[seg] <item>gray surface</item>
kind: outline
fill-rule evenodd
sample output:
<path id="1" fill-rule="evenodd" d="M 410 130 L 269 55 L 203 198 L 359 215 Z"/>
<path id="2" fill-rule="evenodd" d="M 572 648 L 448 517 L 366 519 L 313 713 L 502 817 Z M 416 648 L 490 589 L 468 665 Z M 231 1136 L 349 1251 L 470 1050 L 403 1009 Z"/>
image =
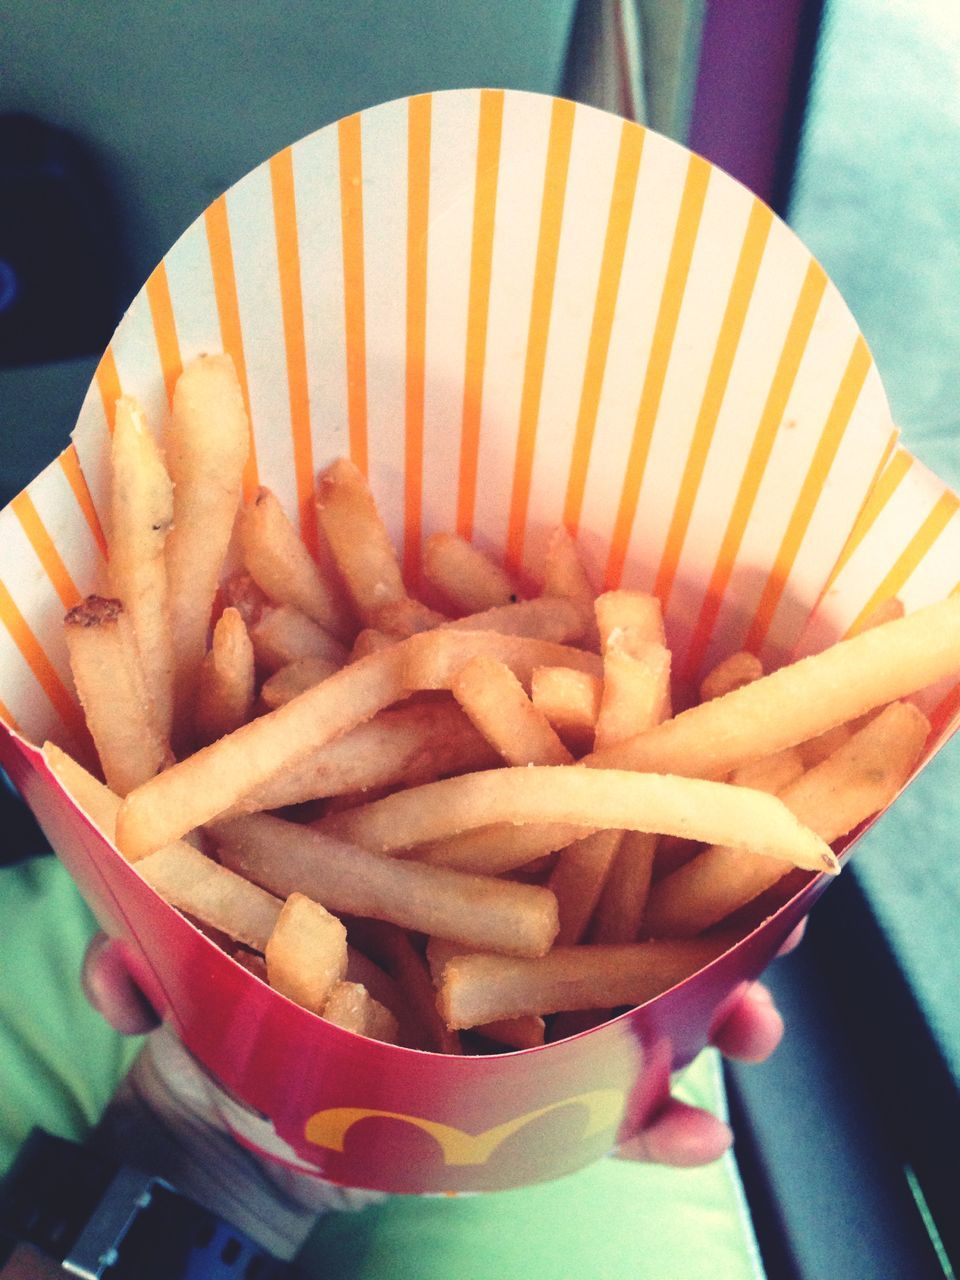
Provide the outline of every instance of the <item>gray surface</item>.
<path id="1" fill-rule="evenodd" d="M 943 0 L 830 0 L 790 221 L 840 288 L 872 348 L 907 448 L 960 490 L 960 127 L 960 5 Z M 954 740 L 866 839 L 856 855 L 856 871 L 895 946 L 956 1075 L 960 1079 L 960 806 L 960 741 Z"/>

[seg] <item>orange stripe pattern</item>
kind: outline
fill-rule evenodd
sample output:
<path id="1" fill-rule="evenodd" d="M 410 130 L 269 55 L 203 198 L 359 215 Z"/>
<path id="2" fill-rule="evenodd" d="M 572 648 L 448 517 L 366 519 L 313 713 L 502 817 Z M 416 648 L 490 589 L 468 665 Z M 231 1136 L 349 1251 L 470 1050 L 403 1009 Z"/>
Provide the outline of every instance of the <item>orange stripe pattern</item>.
<path id="1" fill-rule="evenodd" d="M 82 735 L 86 732 L 81 712 L 4 584 L 0 581 L 0 619 L 49 700 L 66 726 L 76 735 Z"/>
<path id="2" fill-rule="evenodd" d="M 20 727 L 12 713 L 3 701 L 0 699 L 0 720 L 9 728 L 17 733 L 21 732 Z"/>
<path id="3" fill-rule="evenodd" d="M 516 573 L 521 564 L 551 313 L 575 114 L 574 102 L 556 99 L 552 108 L 529 325 L 505 555 L 507 569 Z"/>
<path id="4" fill-rule="evenodd" d="M 408 583 L 416 585 L 419 580 L 422 530 L 423 446 L 427 287 L 427 249 L 429 206 L 432 99 L 428 94 L 408 99 L 408 198 L 406 290 L 405 482 L 405 529 L 403 555 L 404 574 Z"/>
<path id="5" fill-rule="evenodd" d="M 109 431 L 113 433 L 115 421 L 116 403 L 123 393 L 112 346 L 108 346 L 97 367 L 95 377 L 100 394 Z"/>
<path id="6" fill-rule="evenodd" d="M 766 582 L 743 647 L 753 652 L 758 650 L 764 641 L 844 435 L 871 366 L 870 354 L 865 339 L 858 337 L 833 403 L 772 568 Z"/>
<path id="7" fill-rule="evenodd" d="M 504 100 L 503 90 L 482 90 L 480 101 L 466 342 L 465 371 L 462 412 L 457 517 L 457 532 L 464 538 L 472 537 L 477 483 L 477 467 L 492 265 L 494 232 Z"/>
<path id="8" fill-rule="evenodd" d="M 206 209 L 204 216 L 218 314 L 224 350 L 232 358 L 240 385 L 250 427 L 249 451 L 243 479 L 244 496 L 247 501 L 251 500 L 258 486 L 258 471 L 242 331 L 226 196 L 222 195 Z"/>
<path id="9" fill-rule="evenodd" d="M 309 395 L 293 154 L 289 147 L 270 158 L 269 167 L 272 193 L 282 319 L 284 335 L 294 466 L 301 537 L 311 554 L 316 556 L 318 551 L 317 519 L 314 501 L 313 459 Z"/>
<path id="10" fill-rule="evenodd" d="M 881 464 L 881 471 L 870 492 L 855 522 L 850 535 L 825 585 L 821 598 L 828 592 L 854 553 L 876 522 L 913 465 L 913 458 L 908 451 L 899 448 L 887 467 Z M 891 443 L 897 440 L 894 434 Z"/>
<path id="11" fill-rule="evenodd" d="M 693 678 L 700 665 L 709 642 L 736 559 L 808 340 L 828 281 L 819 263 L 810 262 L 768 394 L 730 517 L 728 521 L 687 655 L 685 670 L 688 678 Z"/>
<path id="12" fill-rule="evenodd" d="M 92 535 L 103 557 L 108 559 L 108 544 L 79 461 L 75 446 L 71 443 L 60 455 L 58 461 L 79 507 L 83 514 Z"/>
<path id="13" fill-rule="evenodd" d="M 65 609 L 73 608 L 80 600 L 80 594 L 76 586 L 27 491 L 23 491 L 13 499 L 11 506 L 23 530 Z"/>
<path id="14" fill-rule="evenodd" d="M 733 364 L 759 271 L 773 218 L 772 210 L 760 201 L 755 201 L 751 211 L 696 422 L 688 456 L 653 589 L 665 610 L 668 603 Z"/>
<path id="15" fill-rule="evenodd" d="M 168 403 L 172 405 L 175 385 L 182 371 L 182 360 L 174 313 L 165 263 L 162 259 L 146 282 L 145 289 L 151 315 Z"/>
<path id="16" fill-rule="evenodd" d="M 578 528 L 612 330 L 645 135 L 643 127 L 625 121 L 622 129 L 595 302 L 564 506 L 563 523 L 574 537 Z"/>
<path id="17" fill-rule="evenodd" d="M 710 171 L 709 162 L 693 154 L 689 163 L 639 404 L 623 487 L 613 530 L 604 578 L 605 588 L 617 587 L 621 579 L 666 375 L 705 200 Z"/>
<path id="18" fill-rule="evenodd" d="M 943 493 L 886 575 L 872 594 L 848 629 L 847 634 L 854 634 L 863 622 L 881 602 L 896 595 L 925 557 L 950 522 L 960 506 L 960 498 L 951 491 Z"/>
<path id="19" fill-rule="evenodd" d="M 348 425 L 351 460 L 366 477 L 368 470 L 366 362 L 365 341 L 365 305 L 361 125 L 359 114 L 340 120 L 338 127 L 341 216 L 344 289 Z"/>

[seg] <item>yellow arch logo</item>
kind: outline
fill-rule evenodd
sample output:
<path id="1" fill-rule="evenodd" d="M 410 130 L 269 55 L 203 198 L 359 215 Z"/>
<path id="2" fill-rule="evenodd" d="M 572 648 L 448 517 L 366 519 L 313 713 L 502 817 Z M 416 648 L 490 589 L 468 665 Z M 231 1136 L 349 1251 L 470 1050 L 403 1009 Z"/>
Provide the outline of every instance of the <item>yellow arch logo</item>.
<path id="1" fill-rule="evenodd" d="M 359 1121 L 373 1117 L 401 1120 L 432 1136 L 440 1146 L 447 1166 L 483 1165 L 504 1141 L 526 1125 L 546 1114 L 571 1105 L 583 1105 L 589 1113 L 582 1137 L 586 1139 L 616 1126 L 622 1114 L 624 1094 L 622 1090 L 608 1089 L 584 1093 L 524 1114 L 478 1134 L 470 1134 L 456 1127 L 424 1118 L 385 1110 L 343 1107 L 326 1109 L 310 1116 L 305 1128 L 305 1138 L 313 1144 L 339 1152 L 343 1151 L 347 1132 Z"/>

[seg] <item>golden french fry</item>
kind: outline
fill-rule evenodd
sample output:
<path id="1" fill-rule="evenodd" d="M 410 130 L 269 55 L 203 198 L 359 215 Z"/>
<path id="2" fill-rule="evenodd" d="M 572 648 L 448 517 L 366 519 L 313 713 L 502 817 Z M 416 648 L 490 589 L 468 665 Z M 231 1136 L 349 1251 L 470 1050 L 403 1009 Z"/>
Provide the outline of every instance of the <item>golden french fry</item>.
<path id="1" fill-rule="evenodd" d="M 314 799 L 366 791 L 375 788 L 432 780 L 449 773 L 484 768 L 497 763 L 497 755 L 453 702 L 401 707 L 381 713 L 273 775 L 265 784 L 251 792 L 235 810 L 236 814 L 284 807 Z"/>
<path id="2" fill-rule="evenodd" d="M 275 774 L 405 696 L 403 643 L 358 661 L 283 706 L 251 722 L 173 766 L 129 794 L 117 817 L 117 843 L 128 859 L 145 855 L 222 814 Z"/>
<path id="3" fill-rule="evenodd" d="M 389 603 L 371 612 L 369 618 L 372 629 L 392 638 L 403 638 L 426 631 L 430 631 L 450 621 L 446 616 L 410 597 Z"/>
<path id="4" fill-rule="evenodd" d="M 317 902 L 295 891 L 286 898 L 264 950 L 269 985 L 291 1000 L 315 1013 L 321 1014 L 335 986 L 342 981 L 347 969 L 347 951 L 346 930 L 342 923 Z"/>
<path id="5" fill-rule="evenodd" d="M 346 981 L 339 981 L 332 988 L 321 1014 L 328 1021 L 346 1030 L 386 1043 L 399 1043 L 400 1031 L 397 1020 L 390 1010 L 373 998 L 362 984 Z"/>
<path id="6" fill-rule="evenodd" d="M 514 765 L 572 763 L 573 758 L 541 712 L 536 710 L 520 683 L 507 666 L 494 658 L 480 656 L 470 660 L 452 681 L 452 692 L 472 722 L 507 763 Z"/>
<path id="7" fill-rule="evenodd" d="M 802 775 L 806 766 L 801 748 L 789 747 L 773 755 L 735 769 L 728 780 L 733 784 L 777 795 Z"/>
<path id="8" fill-rule="evenodd" d="M 594 742 L 594 729 L 599 711 L 603 686 L 601 678 L 588 672 L 562 667 L 542 667 L 534 670 L 531 679 L 531 699 L 535 707 L 543 713 L 559 734 L 577 754 L 590 750 Z"/>
<path id="9" fill-rule="evenodd" d="M 370 654 L 392 646 L 396 643 L 396 637 L 387 635 L 373 628 L 365 628 L 358 633 L 349 656 L 349 661 L 353 662 Z"/>
<path id="10" fill-rule="evenodd" d="M 406 933 L 395 926 L 381 921 L 363 921 L 363 941 L 401 987 L 418 1030 L 417 1046 L 448 1054 L 458 1054 L 462 1052 L 459 1036 L 447 1028 L 438 1012 L 433 981 L 425 959 L 414 947 Z"/>
<path id="11" fill-rule="evenodd" d="M 732 654 L 717 664 L 704 678 L 700 686 L 700 699 L 705 702 L 724 695 L 736 689 L 753 682 L 763 676 L 763 667 L 761 661 L 753 654 L 743 650 Z"/>
<path id="12" fill-rule="evenodd" d="M 184 842 L 178 842 L 148 856 L 137 863 L 137 872 L 171 905 L 235 940 L 258 951 L 263 951 L 280 915 L 282 903 L 266 891 L 215 862 Z"/>
<path id="13" fill-rule="evenodd" d="M 267 984 L 267 976 L 266 963 L 263 956 L 258 952 L 247 948 L 241 945 L 234 948 L 228 952 L 238 964 L 263 982 Z"/>
<path id="14" fill-rule="evenodd" d="M 117 816 L 122 799 L 106 785 L 98 780 L 69 755 L 55 744 L 47 740 L 42 748 L 46 763 L 63 788 L 110 842 L 115 842 Z"/>
<path id="15" fill-rule="evenodd" d="M 623 832 L 615 829 L 598 831 L 572 844 L 560 852 L 548 882 L 548 887 L 557 897 L 559 917 L 558 945 L 574 945 L 582 940 L 599 899 L 611 865 L 623 840 Z"/>
<path id="16" fill-rule="evenodd" d="M 426 539 L 423 554 L 423 575 L 457 611 L 468 615 L 515 601 L 519 594 L 515 585 L 505 571 L 473 544 L 458 536 L 446 533 L 436 533 Z"/>
<path id="17" fill-rule="evenodd" d="M 168 740 L 172 727 L 174 658 L 167 602 L 167 573 L 163 550 L 173 517 L 173 488 L 157 444 L 148 429 L 142 409 L 134 399 L 125 396 L 117 401 L 114 431 L 111 446 L 110 534 L 109 577 L 111 592 L 122 601 L 133 630 L 146 685 L 153 706 L 158 730 Z"/>
<path id="18" fill-rule="evenodd" d="M 543 1018 L 535 1015 L 522 1015 L 517 1017 L 497 1020 L 480 1024 L 472 1028 L 475 1033 L 504 1046 L 515 1049 L 526 1049 L 540 1047 L 545 1043 L 545 1023 Z"/>
<path id="19" fill-rule="evenodd" d="M 894 703 L 836 750 L 835 754 L 804 774 L 781 793 L 781 800 L 798 818 L 829 843 L 835 841 L 892 801 L 908 778 L 924 746 L 930 726 L 925 717 L 910 703 Z M 760 859 L 727 847 L 711 847 L 652 887 L 643 930 L 656 936 L 692 936 L 717 923 L 770 887 L 793 869 L 788 863 Z"/>
<path id="20" fill-rule="evenodd" d="M 470 948 L 518 954 L 542 954 L 549 949 L 557 930 L 556 899 L 546 889 L 387 858 L 332 839 L 315 830 L 260 813 L 219 824 L 213 829 L 223 863 L 281 897 L 299 891 L 335 912 L 389 921 L 420 932 L 455 940 Z"/>
<path id="21" fill-rule="evenodd" d="M 249 424 L 233 363 L 229 355 L 208 355 L 189 363 L 177 381 L 165 438 L 168 469 L 174 485 L 173 523 L 165 547 L 168 581 L 168 595 L 175 664 L 174 702 L 176 721 L 183 726 L 190 725 L 195 683 L 206 649 L 212 607 L 239 504 L 243 472 L 249 449 Z"/>
<path id="22" fill-rule="evenodd" d="M 666 641 L 661 606 L 657 597 L 637 591 L 620 589 L 607 592 L 597 597 L 594 607 L 602 650 L 606 649 L 612 635 L 619 630 L 629 630 L 638 641 L 644 640 L 665 647 Z"/>
<path id="23" fill-rule="evenodd" d="M 557 947 L 549 955 L 533 960 L 491 955 L 462 955 L 451 958 L 444 968 L 437 1004 L 446 1023 L 454 1029 L 465 1029 L 505 1018 L 575 1010 L 640 1005 L 676 985 L 718 956 L 729 944 L 728 938 L 690 941 L 666 941 L 610 946 Z"/>
<path id="24" fill-rule="evenodd" d="M 342 641 L 350 641 L 356 629 L 339 586 L 326 578 L 304 545 L 275 495 L 267 488 L 261 487 L 251 502 L 243 508 L 239 522 L 239 540 L 244 563 L 254 580 L 274 604 L 292 606 L 310 618 L 327 632 Z"/>
<path id="25" fill-rule="evenodd" d="M 601 703 L 595 727 L 596 748 L 612 746 L 657 724 L 663 719 L 669 705 L 670 691 L 670 651 L 658 643 L 638 640 L 628 630 L 616 629 L 609 636 L 603 655 L 604 671 Z"/>
<path id="26" fill-rule="evenodd" d="M 407 688 L 411 691 L 449 689 L 458 672 L 475 656 L 489 656 L 497 659 L 509 667 L 524 686 L 528 686 L 534 669 L 545 666 L 564 666 L 591 674 L 599 678 L 602 670 L 601 661 L 597 655 L 564 645 L 522 636 L 503 635 L 489 631 L 455 631 L 442 628 L 404 641 L 405 668 L 404 677 Z"/>
<path id="27" fill-rule="evenodd" d="M 410 855 L 416 861 L 477 874 L 500 874 L 515 870 L 558 850 L 589 833 L 590 829 L 564 824 L 535 823 L 520 825 L 507 822 L 482 827 L 440 840 L 417 846 Z"/>
<path id="28" fill-rule="evenodd" d="M 532 766 L 524 768 L 496 769 L 435 782 L 401 792 L 323 822 L 320 829 L 379 853 L 390 853 L 496 822 L 556 822 L 597 828 L 653 831 L 717 843 L 728 843 L 772 857 L 788 859 L 800 867 L 835 872 L 838 864 L 826 844 L 799 823 L 775 797 L 720 783 L 671 776 L 557 766 Z"/>
<path id="29" fill-rule="evenodd" d="M 295 660 L 278 669 L 264 683 L 260 691 L 260 697 L 264 705 L 269 709 L 274 709 L 285 704 L 335 673 L 343 665 L 325 657 L 308 657 Z"/>
<path id="30" fill-rule="evenodd" d="M 649 892 L 657 846 L 657 836 L 649 833 L 627 831 L 623 836 L 607 875 L 590 928 L 590 939 L 597 943 L 628 943 L 637 939 Z"/>
<path id="31" fill-rule="evenodd" d="M 798 744 L 795 749 L 799 754 L 805 768 L 811 768 L 825 760 L 851 737 L 852 731 L 848 724 L 839 724 L 827 730 L 813 738 Z"/>
<path id="32" fill-rule="evenodd" d="M 68 612 L 65 619 L 65 637 L 74 683 L 109 787 L 122 796 L 158 773 L 169 760 L 169 746 L 157 725 L 130 623 L 120 601 L 92 595 Z"/>
<path id="33" fill-rule="evenodd" d="M 356 467 L 346 459 L 340 459 L 320 474 L 317 486 L 317 506 L 320 522 L 343 581 L 356 609 L 364 623 L 369 623 L 373 614 L 385 605 L 405 599 L 406 593 L 397 556 L 366 481 Z"/>
<path id="34" fill-rule="evenodd" d="M 443 623 L 443 631 L 493 632 L 503 635 L 523 636 L 557 644 L 577 643 L 584 636 L 586 628 L 585 617 L 577 607 L 563 598 L 542 597 L 532 600 L 523 600 L 489 609 L 483 612 Z"/>
<path id="35" fill-rule="evenodd" d="M 349 653 L 340 642 L 304 614 L 291 606 L 267 607 L 263 609 L 259 618 L 250 628 L 249 632 L 258 665 L 272 673 L 302 658 L 322 658 L 339 666 L 345 665 Z"/>
<path id="36" fill-rule="evenodd" d="M 198 742 L 206 744 L 232 732 L 249 719 L 254 699 L 254 650 L 242 618 L 235 608 L 227 607 L 218 620 L 213 633 L 212 646 L 201 667 L 197 690 L 195 721 Z"/>
<path id="37" fill-rule="evenodd" d="M 594 613 L 595 592 L 587 575 L 573 540 L 563 526 L 559 526 L 554 530 L 547 547 L 544 569 L 543 595 L 567 599 L 579 608 L 587 622 L 584 639 L 593 648 L 597 648 L 599 640 Z"/>
<path id="38" fill-rule="evenodd" d="M 960 598 L 956 596 L 870 630 L 770 674 L 723 697 L 696 706 L 644 734 L 584 759 L 593 768 L 617 767 L 640 771 L 651 769 L 688 776 L 719 777 L 745 764 L 808 740 L 871 709 L 906 696 L 960 670 Z"/>

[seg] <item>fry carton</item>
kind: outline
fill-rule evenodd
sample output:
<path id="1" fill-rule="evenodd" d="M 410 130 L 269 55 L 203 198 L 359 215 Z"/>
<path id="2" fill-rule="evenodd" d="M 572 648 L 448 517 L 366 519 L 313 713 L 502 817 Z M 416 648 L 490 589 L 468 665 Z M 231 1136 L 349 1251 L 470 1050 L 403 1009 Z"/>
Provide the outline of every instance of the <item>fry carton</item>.
<path id="1" fill-rule="evenodd" d="M 237 370 L 253 434 L 243 488 L 272 488 L 315 552 L 314 482 L 318 470 L 346 454 L 367 477 L 414 588 L 427 535 L 453 530 L 500 558 L 519 580 L 535 579 L 550 532 L 561 522 L 574 535 L 597 588 L 636 587 L 660 596 L 678 683 L 692 686 L 722 656 L 748 648 L 770 668 L 855 630 L 880 602 L 898 596 L 909 613 L 954 591 L 960 548 L 958 498 L 899 446 L 880 378 L 852 316 L 819 264 L 761 201 L 706 161 L 651 131 L 570 101 L 485 89 L 413 97 L 351 116 L 281 151 L 214 202 L 156 267 L 104 352 L 68 447 L 0 516 L 0 757 L 106 930 L 122 939 L 146 991 L 193 1055 L 224 1088 L 224 1120 L 248 1146 L 340 1184 L 412 1193 L 493 1190 L 552 1178 L 583 1166 L 635 1134 L 744 982 L 757 976 L 828 882 L 808 875 L 792 898 L 691 978 L 637 1009 L 552 1045 L 487 1057 L 447 1057 L 374 1042 L 329 1024 L 271 990 L 163 902 L 59 788 L 37 748 L 48 737 L 89 763 L 92 752 L 70 679 L 61 619 L 103 580 L 110 433 L 119 396 L 136 395 L 159 437 L 182 366 L 202 352 L 228 351 Z M 934 726 L 924 763 L 956 727 L 960 693 L 948 681 L 918 699 Z"/>

